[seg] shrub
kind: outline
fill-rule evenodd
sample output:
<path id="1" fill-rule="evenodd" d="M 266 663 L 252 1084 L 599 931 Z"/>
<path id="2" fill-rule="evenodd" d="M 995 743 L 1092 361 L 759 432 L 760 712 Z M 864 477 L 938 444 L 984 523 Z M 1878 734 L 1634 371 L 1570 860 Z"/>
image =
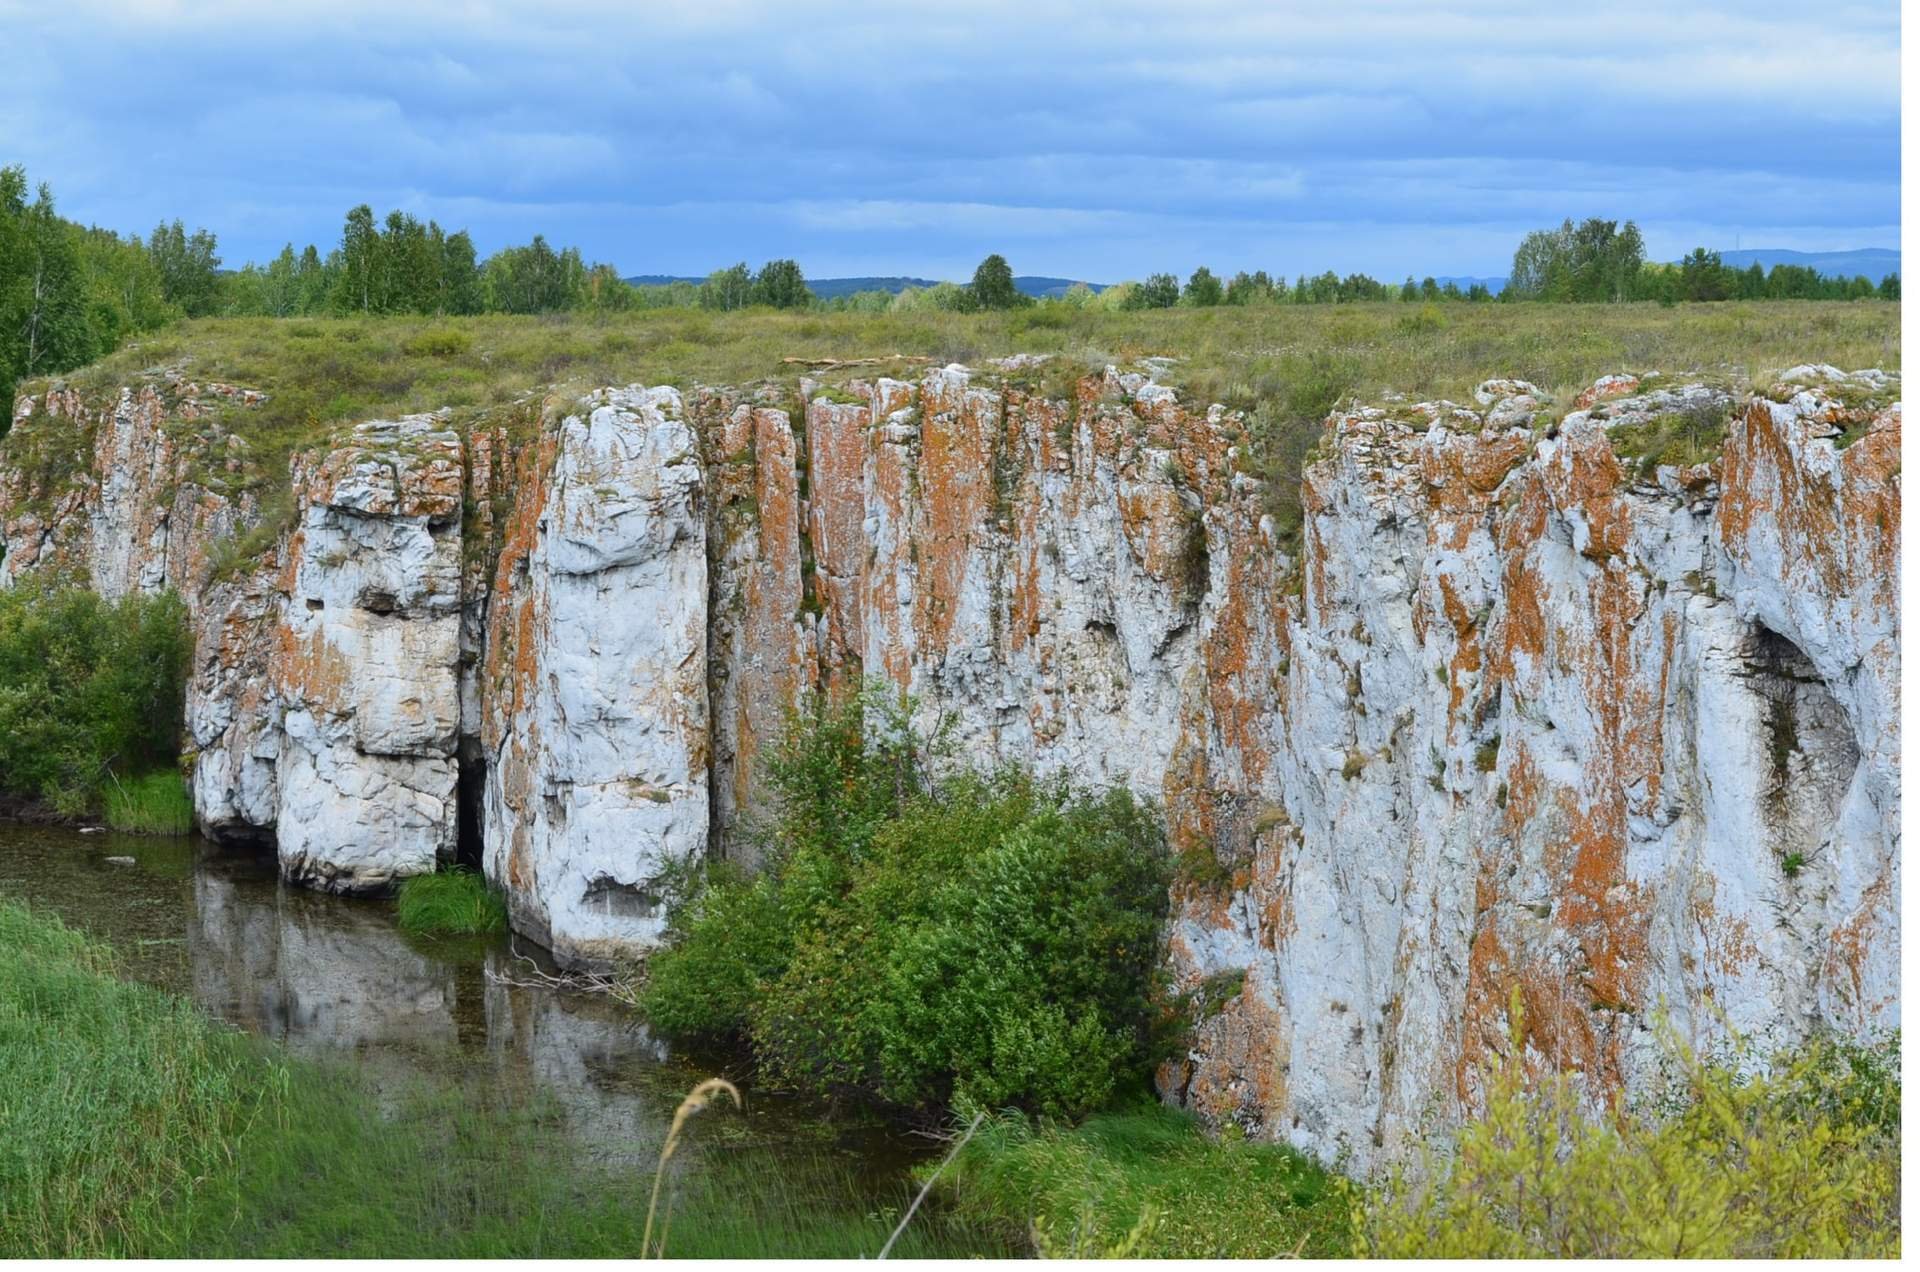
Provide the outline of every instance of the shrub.
<path id="1" fill-rule="evenodd" d="M 177 769 L 164 769 L 125 779 L 113 779 L 105 791 L 105 820 L 111 829 L 131 833 L 178 836 L 188 834 L 193 830 L 194 812 L 191 794 L 183 777 Z"/>
<path id="2" fill-rule="evenodd" d="M 397 919 L 402 930 L 418 935 L 490 935 L 506 930 L 507 919 L 504 901 L 476 871 L 458 867 L 438 873 L 411 877 L 401 882 L 397 903 Z"/>
<path id="3" fill-rule="evenodd" d="M 1565 1077 L 1542 1080 L 1529 1092 L 1516 1060 L 1493 1071 L 1484 1114 L 1459 1132 L 1448 1170 L 1428 1160 L 1423 1183 L 1397 1173 L 1381 1191 L 1361 1197 L 1355 1207 L 1355 1253 L 1361 1256 L 1447 1258 L 1524 1257 L 1885 1257 L 1899 1253 L 1898 1042 L 1896 1036 L 1871 1047 L 1822 1038 L 1760 1066 L 1736 1061 L 1708 1062 L 1669 1042 L 1673 1079 L 1662 1097 L 1611 1115 L 1586 1114 Z"/>
<path id="4" fill-rule="evenodd" d="M 106 602 L 89 590 L 30 579 L 0 593 L 0 791 L 42 800 L 74 816 L 99 806 L 111 772 L 136 772 L 170 765 L 176 759 L 184 706 L 184 679 L 191 645 L 182 604 L 171 594 Z"/>
<path id="5" fill-rule="evenodd" d="M 401 351 L 412 357 L 453 357 L 465 354 L 472 348 L 472 337 L 465 329 L 450 327 L 430 327 L 402 340 Z"/>
<path id="6" fill-rule="evenodd" d="M 1122 791 L 1095 796 L 1015 772 L 934 774 L 940 742 L 910 729 L 907 709 L 870 690 L 833 705 L 816 700 L 796 715 L 768 770 L 782 810 L 763 836 L 770 866 L 755 880 L 717 873 L 670 918 L 670 945 L 653 956 L 641 1003 L 665 1032 L 737 1036 L 749 1042 L 767 1082 L 819 1094 L 847 1091 L 905 1106 L 937 1107 L 957 1098 L 1062 1115 L 1091 1111 L 1143 1076 L 1150 1060 L 1149 1007 L 1167 879 L 1166 853 L 1155 819 Z"/>

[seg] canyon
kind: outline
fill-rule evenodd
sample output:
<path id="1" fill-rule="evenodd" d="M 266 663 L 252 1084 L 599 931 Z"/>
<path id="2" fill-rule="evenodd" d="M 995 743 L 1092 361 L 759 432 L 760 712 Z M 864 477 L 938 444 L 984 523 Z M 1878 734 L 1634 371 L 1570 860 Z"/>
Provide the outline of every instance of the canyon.
<path id="1" fill-rule="evenodd" d="M 1112 367 L 1059 389 L 1016 358 L 895 379 L 556 391 L 479 423 L 444 412 L 362 422 L 293 455 L 285 492 L 234 482 L 260 392 L 166 368 L 104 391 L 60 382 L 21 395 L 0 465 L 0 585 L 39 572 L 82 578 L 107 597 L 171 587 L 187 601 L 196 645 L 186 707 L 196 819 L 210 837 L 271 847 L 289 883 L 359 894 L 465 859 L 502 887 L 514 929 L 573 965 L 603 966 L 645 956 L 688 867 L 712 856 L 753 864 L 752 823 L 767 807 L 758 765 L 801 695 L 878 683 L 908 695 L 923 726 L 944 722 L 967 762 L 1009 761 L 1155 799 L 1179 864 L 1166 940 L 1172 981 L 1209 1005 L 1184 1054 L 1157 1075 L 1162 1097 L 1364 1171 L 1396 1159 L 1475 1102 L 1484 1062 L 1517 1032 L 1532 1067 L 1574 1074 L 1591 1100 L 1617 1099 L 1654 1081 L 1663 1030 L 1709 1049 L 1737 1036 L 1768 1046 L 1899 1023 L 1899 379 L 1879 372 L 1796 366 L 1759 392 L 1646 374 L 1606 376 L 1564 404 L 1522 380 L 1488 379 L 1467 404 L 1389 400 L 1336 409 L 1290 490 L 1259 474 L 1244 413 L 1186 402 L 1149 369 Z M 74 463 L 54 476 L 15 457 L 52 429 L 80 440 Z M 1647 443 L 1689 430 L 1711 438 L 1710 453 Z"/>

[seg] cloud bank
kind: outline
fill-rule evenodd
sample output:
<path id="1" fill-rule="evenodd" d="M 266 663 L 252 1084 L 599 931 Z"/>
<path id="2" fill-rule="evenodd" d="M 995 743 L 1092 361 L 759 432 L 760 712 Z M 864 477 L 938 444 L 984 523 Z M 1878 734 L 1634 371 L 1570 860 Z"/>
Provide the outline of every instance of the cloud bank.
<path id="1" fill-rule="evenodd" d="M 332 244 L 346 207 L 363 201 L 470 228 L 483 251 L 542 232 L 630 272 L 700 273 L 733 260 L 795 255 L 811 276 L 882 273 L 964 277 L 985 251 L 1004 251 L 1019 271 L 1111 280 L 1209 263 L 1218 271 L 1502 274 L 1524 230 L 1587 214 L 1639 220 L 1654 255 L 1674 257 L 1698 243 L 1819 249 L 1898 245 L 1899 17 L 1896 5 L 1625 3 L 1591 9 L 1489 0 L 1434 11 L 1426 4 L 1130 3 L 837 4 L 741 1 L 540 4 L 87 0 L 57 5 L 0 0 L 0 158 L 52 183 L 67 216 L 134 231 L 175 215 L 218 231 L 229 264 L 271 256 L 284 242 Z"/>

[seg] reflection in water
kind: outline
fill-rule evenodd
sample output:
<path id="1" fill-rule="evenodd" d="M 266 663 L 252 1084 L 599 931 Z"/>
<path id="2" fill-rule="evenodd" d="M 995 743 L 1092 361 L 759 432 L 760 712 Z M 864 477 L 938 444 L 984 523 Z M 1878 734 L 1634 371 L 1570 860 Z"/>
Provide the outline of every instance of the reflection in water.
<path id="1" fill-rule="evenodd" d="M 116 945 L 127 975 L 191 997 L 205 1010 L 306 1057 L 351 1063 L 382 1093 L 421 1080 L 516 1104 L 542 1100 L 556 1110 L 578 1152 L 591 1159 L 651 1170 L 675 1106 L 691 1085 L 722 1068 L 672 1055 L 633 1012 L 605 998 L 502 983 L 488 976 L 517 966 L 506 941 L 412 939 L 398 930 L 387 902 L 337 897 L 281 886 L 271 857 L 236 856 L 199 841 L 152 839 L 0 825 L 0 894 L 20 897 Z M 749 1095 L 747 1114 L 695 1138 L 686 1156 L 697 1163 L 702 1138 L 739 1150 L 767 1150 L 789 1165 L 794 1150 L 834 1156 L 877 1185 L 892 1186 L 921 1149 L 878 1128 L 837 1126 L 824 1132 L 816 1112 Z M 108 863 L 115 856 L 135 858 L 131 866 Z"/>

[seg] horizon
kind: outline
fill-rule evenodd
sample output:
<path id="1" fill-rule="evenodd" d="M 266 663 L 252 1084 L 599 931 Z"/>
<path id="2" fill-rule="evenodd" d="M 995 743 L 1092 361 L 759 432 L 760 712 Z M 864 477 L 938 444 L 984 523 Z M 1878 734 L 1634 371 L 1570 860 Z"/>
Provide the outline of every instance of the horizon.
<path id="1" fill-rule="evenodd" d="M 1652 260 L 1743 244 L 1798 251 L 1898 249 L 1898 10 L 1885 4 L 1809 16 L 1782 2 L 1722 13 L 1703 3 L 1576 17 L 1494 0 L 1445 16 L 1394 3 L 1357 4 L 1331 20 L 1313 9 L 1171 15 L 1129 3 L 1088 24 L 1059 3 L 974 5 L 964 23 L 921 3 L 906 21 L 837 5 L 666 4 L 635 15 L 605 3 L 571 4 L 559 18 L 528 5 L 291 3 L 260 13 L 233 0 L 185 8 L 162 0 L 87 0 L 57 12 L 0 0 L 0 16 L 19 36 L 0 51 L 0 109 L 31 180 L 51 184 L 64 216 L 134 234 L 175 218 L 214 231 L 229 267 L 336 240 L 345 210 L 360 203 L 470 230 L 482 255 L 540 234 L 629 274 L 701 275 L 736 260 L 796 259 L 810 279 L 900 275 L 960 281 L 991 251 L 1025 274 L 1113 282 L 1157 272 L 1365 273 L 1375 277 L 1503 277 L 1525 232 L 1591 216 L 1639 223 Z M 1659 45 L 1619 47 L 1621 29 L 1660 31 Z M 1768 210 L 1759 223 L 1729 220 L 1735 209 Z"/>

